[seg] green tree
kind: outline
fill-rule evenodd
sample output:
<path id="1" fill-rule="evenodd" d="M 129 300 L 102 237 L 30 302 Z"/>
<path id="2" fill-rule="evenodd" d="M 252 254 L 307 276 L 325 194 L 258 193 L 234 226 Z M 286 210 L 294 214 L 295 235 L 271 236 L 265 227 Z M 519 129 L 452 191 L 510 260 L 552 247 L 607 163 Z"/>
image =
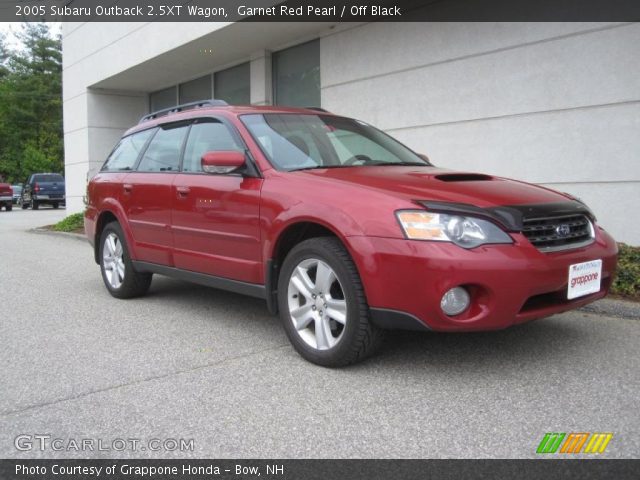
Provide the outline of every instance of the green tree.
<path id="1" fill-rule="evenodd" d="M 5 63 L 7 71 L 0 79 L 0 172 L 11 182 L 23 181 L 30 173 L 40 171 L 63 172 L 63 146 L 61 84 L 62 59 L 60 38 L 52 36 L 48 25 L 43 23 L 25 23 L 17 37 L 24 47 L 13 52 L 8 52 L 8 59 Z"/>

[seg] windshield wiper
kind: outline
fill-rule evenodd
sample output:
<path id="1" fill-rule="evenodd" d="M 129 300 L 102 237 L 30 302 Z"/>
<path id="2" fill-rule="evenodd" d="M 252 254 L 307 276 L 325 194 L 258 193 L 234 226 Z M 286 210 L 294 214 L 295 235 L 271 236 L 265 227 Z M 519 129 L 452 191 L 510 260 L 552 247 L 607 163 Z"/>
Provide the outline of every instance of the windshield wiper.
<path id="1" fill-rule="evenodd" d="M 298 171 L 310 170 L 317 169 L 322 169 L 343 168 L 348 168 L 354 166 L 352 165 L 316 165 L 318 166 L 309 167 L 295 168 L 297 169 L 288 170 L 289 172 Z"/>
<path id="2" fill-rule="evenodd" d="M 430 166 L 429 164 L 420 162 L 370 162 L 362 165 L 360 166 Z"/>

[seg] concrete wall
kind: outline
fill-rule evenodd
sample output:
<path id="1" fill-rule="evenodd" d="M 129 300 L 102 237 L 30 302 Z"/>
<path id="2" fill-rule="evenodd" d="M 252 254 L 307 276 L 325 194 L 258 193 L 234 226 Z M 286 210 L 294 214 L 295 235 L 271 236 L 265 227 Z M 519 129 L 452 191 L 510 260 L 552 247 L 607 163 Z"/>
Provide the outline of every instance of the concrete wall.
<path id="1" fill-rule="evenodd" d="M 627 221 L 640 205 L 640 169 L 635 157 L 640 150 L 640 24 L 590 23 L 384 23 L 334 26 L 327 24 L 175 24 L 131 23 L 63 24 L 66 173 L 69 211 L 80 211 L 87 177 L 98 168 L 123 131 L 147 111 L 147 93 L 244 61 L 251 61 L 251 100 L 258 105 L 271 103 L 271 51 L 321 37 L 322 106 L 335 112 L 360 118 L 382 128 L 415 149 L 428 154 L 437 166 L 485 172 L 547 185 L 583 197 L 618 240 L 640 245 L 640 225 Z M 195 52 L 213 47 L 214 55 L 203 58 Z"/>
<path id="2" fill-rule="evenodd" d="M 640 225 L 629 220 L 640 207 L 640 169 L 637 157 L 640 150 L 640 24 L 550 23 L 507 24 L 475 23 L 400 24 L 378 23 L 364 25 L 324 37 L 321 43 L 322 105 L 327 109 L 362 119 L 380 127 L 415 149 L 428 154 L 434 163 L 443 167 L 483 172 L 535 182 L 577 195 L 592 207 L 603 225 L 620 241 L 640 245 Z"/>

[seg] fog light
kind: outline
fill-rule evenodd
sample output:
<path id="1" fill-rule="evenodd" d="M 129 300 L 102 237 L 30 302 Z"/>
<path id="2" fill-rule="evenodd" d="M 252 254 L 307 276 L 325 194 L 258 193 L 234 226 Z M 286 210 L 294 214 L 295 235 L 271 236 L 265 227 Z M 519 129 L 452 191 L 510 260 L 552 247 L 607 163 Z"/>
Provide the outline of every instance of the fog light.
<path id="1" fill-rule="evenodd" d="M 462 287 L 454 287 L 444 294 L 441 300 L 441 308 L 445 314 L 452 316 L 460 314 L 468 308 L 470 303 L 470 296 L 466 289 Z"/>

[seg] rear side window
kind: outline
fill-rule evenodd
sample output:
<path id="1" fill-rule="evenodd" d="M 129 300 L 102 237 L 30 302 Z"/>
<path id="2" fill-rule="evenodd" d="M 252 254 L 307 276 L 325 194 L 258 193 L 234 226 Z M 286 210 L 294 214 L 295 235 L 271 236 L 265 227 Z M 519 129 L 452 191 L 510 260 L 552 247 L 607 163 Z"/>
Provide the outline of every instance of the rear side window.
<path id="1" fill-rule="evenodd" d="M 50 182 L 64 182 L 64 178 L 59 174 L 36 174 L 38 175 L 34 175 L 33 180 L 35 182 L 39 182 L 43 183 Z"/>
<path id="2" fill-rule="evenodd" d="M 148 140 L 155 130 L 151 129 L 130 135 L 122 139 L 110 155 L 103 166 L 102 171 L 121 171 L 132 170 L 141 151 Z"/>
<path id="3" fill-rule="evenodd" d="M 243 150 L 243 148 L 238 144 L 229 128 L 221 122 L 215 121 L 209 121 L 202 123 L 197 123 L 192 126 L 189 135 L 186 146 L 183 164 L 183 172 L 201 172 L 201 158 L 206 152 L 215 151 Z"/>
<path id="4" fill-rule="evenodd" d="M 180 156 L 181 150 L 186 132 L 188 127 L 184 126 L 177 127 L 165 126 L 160 129 L 151 141 L 142 158 L 137 170 L 144 172 L 174 172 L 179 170 Z"/>

